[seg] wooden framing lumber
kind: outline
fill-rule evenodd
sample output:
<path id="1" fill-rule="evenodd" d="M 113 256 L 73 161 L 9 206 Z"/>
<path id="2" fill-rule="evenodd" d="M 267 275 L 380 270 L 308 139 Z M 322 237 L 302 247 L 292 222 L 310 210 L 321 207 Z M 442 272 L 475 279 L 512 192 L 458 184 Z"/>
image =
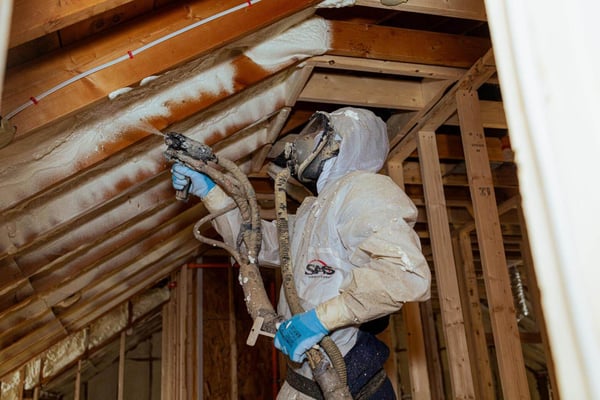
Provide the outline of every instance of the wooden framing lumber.
<path id="1" fill-rule="evenodd" d="M 237 280 L 234 276 L 233 265 L 227 269 L 227 284 L 228 320 L 229 341 L 228 341 L 230 352 L 230 395 L 232 399 L 238 398 L 238 357 L 237 334 L 237 320 L 235 310 L 234 291 L 233 291 Z"/>
<path id="2" fill-rule="evenodd" d="M 381 77 L 359 77 L 333 72 L 314 72 L 297 99 L 301 101 L 352 105 L 356 106 L 375 107 L 406 110 L 420 110 L 429 99 L 423 91 L 421 83 Z"/>
<path id="3" fill-rule="evenodd" d="M 169 320 L 170 302 L 163 305 L 161 312 L 162 318 L 161 350 L 161 399 L 166 400 L 170 400 L 170 392 L 169 388 L 171 368 L 168 355 L 170 348 L 170 337 Z"/>
<path id="4" fill-rule="evenodd" d="M 411 382 L 411 389 L 412 399 L 417 400 L 427 400 L 431 399 L 431 386 L 429 378 L 428 366 L 424 339 L 423 324 L 419 309 L 419 303 L 406 303 L 403 307 L 403 317 L 406 324 L 407 336 L 408 365 Z"/>
<path id="5" fill-rule="evenodd" d="M 421 318 L 423 322 L 423 331 L 429 376 L 430 388 L 432 399 L 445 399 L 445 392 L 443 383 L 442 362 L 440 358 L 439 348 L 439 344 L 437 336 L 436 324 L 433 310 L 432 301 L 429 300 L 420 304 Z"/>
<path id="6" fill-rule="evenodd" d="M 384 6 L 380 0 L 357 0 L 355 5 L 362 6 L 382 8 L 419 13 L 445 16 L 457 18 L 470 19 L 482 21 L 486 20 L 485 6 L 483 0 L 410 0 L 394 6 Z"/>
<path id="7" fill-rule="evenodd" d="M 504 108 L 502 102 L 494 101 L 480 101 L 481 121 L 484 128 L 508 129 Z M 454 113 L 449 119 L 444 122 L 445 125 L 459 126 L 458 116 Z"/>
<path id="8" fill-rule="evenodd" d="M 431 396 L 428 367 L 423 330 L 423 323 L 419 309 L 419 303 L 412 302 L 404 305 L 402 309 L 403 319 L 406 327 L 407 335 L 408 365 L 411 384 L 411 391 L 412 395 L 415 400 L 429 400 Z M 404 188 L 404 177 L 401 163 L 388 163 L 388 175 L 399 187 Z"/>
<path id="9" fill-rule="evenodd" d="M 126 359 L 126 334 L 123 330 L 120 335 L 119 346 L 119 354 L 118 371 L 117 394 L 117 400 L 124 400 L 125 373 Z"/>
<path id="10" fill-rule="evenodd" d="M 523 355 L 519 335 L 504 248 L 495 196 L 489 163 L 487 156 L 483 128 L 481 123 L 478 96 L 474 90 L 460 90 L 456 91 L 456 100 L 470 185 L 470 190 L 474 209 L 476 228 L 481 257 L 493 331 L 503 397 L 513 399 L 529 399 L 530 395 L 527 380 Z"/>
<path id="11" fill-rule="evenodd" d="M 119 6 L 133 2 L 133 0 L 91 0 L 64 2 L 59 1 L 35 0 L 20 0 L 14 7 L 13 15 L 10 34 L 10 48 L 14 47 L 18 45 L 56 31 L 80 21 L 94 16 Z"/>
<path id="12" fill-rule="evenodd" d="M 484 400 L 494 400 L 495 396 L 494 385 L 490 363 L 487 344 L 481 310 L 479 288 L 473 257 L 473 251 L 471 243 L 470 232 L 460 231 L 458 237 L 452 238 L 456 248 L 455 254 L 457 259 L 457 264 L 463 266 L 457 275 L 462 289 L 463 306 L 465 318 L 468 323 L 467 337 L 470 348 L 471 364 L 474 368 L 475 375 L 474 379 L 478 395 L 477 398 Z"/>
<path id="13" fill-rule="evenodd" d="M 363 58 L 424 64 L 468 68 L 490 48 L 491 44 L 488 39 L 405 29 L 336 21 L 330 21 L 330 26 L 332 37 L 331 47 L 327 53 L 328 55 L 359 57 Z"/>
<path id="14" fill-rule="evenodd" d="M 475 391 L 469 356 L 465 328 L 455 265 L 453 255 L 448 219 L 435 137 L 435 133 L 431 131 L 420 131 L 417 136 L 419 156 L 421 163 L 422 175 L 424 179 L 423 185 L 434 260 L 435 274 L 439 295 L 444 332 L 447 344 L 450 375 L 454 397 L 464 399 L 475 398 Z"/>
<path id="15" fill-rule="evenodd" d="M 355 57 L 347 57 L 327 54 L 325 55 L 311 57 L 306 63 L 319 68 L 356 71 L 392 75 L 398 75 L 429 78 L 447 80 L 445 79 L 458 80 L 466 71 L 466 69 L 460 68 L 401 62 L 388 60 L 370 59 Z"/>

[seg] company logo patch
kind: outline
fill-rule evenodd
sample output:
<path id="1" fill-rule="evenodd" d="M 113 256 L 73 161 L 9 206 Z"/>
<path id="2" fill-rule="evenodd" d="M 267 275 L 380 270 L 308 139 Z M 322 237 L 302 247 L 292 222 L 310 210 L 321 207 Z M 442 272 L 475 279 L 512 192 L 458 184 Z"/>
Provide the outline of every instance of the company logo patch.
<path id="1" fill-rule="evenodd" d="M 313 277 L 322 277 L 327 278 L 335 273 L 335 269 L 327 264 L 323 261 L 318 259 L 314 259 L 307 264 L 305 268 L 305 275 Z"/>

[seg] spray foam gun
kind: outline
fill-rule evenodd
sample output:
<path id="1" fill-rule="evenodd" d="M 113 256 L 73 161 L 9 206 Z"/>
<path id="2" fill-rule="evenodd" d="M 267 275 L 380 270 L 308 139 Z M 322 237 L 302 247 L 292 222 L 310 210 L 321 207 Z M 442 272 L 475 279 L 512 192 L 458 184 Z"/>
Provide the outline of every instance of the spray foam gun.
<path id="1" fill-rule="evenodd" d="M 225 190 L 234 201 L 233 205 L 216 214 L 209 214 L 196 223 L 193 230 L 196 238 L 202 243 L 223 248 L 231 254 L 241 267 L 239 279 L 244 292 L 247 309 L 254 323 L 246 344 L 254 345 L 259 334 L 273 337 L 279 323 L 283 322 L 284 318 L 277 315 L 266 293 L 257 263 L 262 238 L 260 214 L 255 192 L 247 177 L 232 161 L 217 157 L 210 147 L 189 138 L 181 134 L 172 132 L 164 136 L 167 149 L 164 154 L 168 161 L 182 163 L 195 170 L 206 174 Z M 316 349 L 309 350 L 307 356 L 314 377 L 320 387 L 326 400 L 340 400 L 352 398 L 346 384 L 346 373 L 341 354 L 330 338 L 321 343 L 334 364 L 333 369 L 326 356 Z M 277 179 L 276 200 L 278 204 L 278 226 L 280 237 L 280 255 L 285 283 L 284 287 L 288 303 L 299 313 L 299 300 L 294 286 L 289 251 L 286 202 L 283 188 L 289 176 L 286 169 Z M 201 228 L 204 224 L 238 207 L 243 221 L 235 247 L 201 235 Z M 190 182 L 186 188 L 177 194 L 177 199 L 187 200 Z M 216 166 L 222 167 L 227 173 L 221 172 Z"/>
<path id="2" fill-rule="evenodd" d="M 207 175 L 212 179 L 234 200 L 234 204 L 217 213 L 210 213 L 196 223 L 193 230 L 195 236 L 200 242 L 225 249 L 237 262 L 240 266 L 240 272 L 239 281 L 242 286 L 248 311 L 254 321 L 254 325 L 247 343 L 253 346 L 259 333 L 273 337 L 277 329 L 276 325 L 285 319 L 277 315 L 269 299 L 264 286 L 257 263 L 262 237 L 261 233 L 259 208 L 254 190 L 248 179 L 235 163 L 227 159 L 216 156 L 210 147 L 173 131 L 165 136 L 165 141 L 167 148 L 164 154 L 167 160 L 184 164 L 197 171 Z M 201 227 L 208 222 L 238 207 L 243 221 L 235 246 L 203 236 L 201 232 Z M 176 194 L 177 198 L 184 201 L 188 198 L 190 181 L 187 186 Z"/>

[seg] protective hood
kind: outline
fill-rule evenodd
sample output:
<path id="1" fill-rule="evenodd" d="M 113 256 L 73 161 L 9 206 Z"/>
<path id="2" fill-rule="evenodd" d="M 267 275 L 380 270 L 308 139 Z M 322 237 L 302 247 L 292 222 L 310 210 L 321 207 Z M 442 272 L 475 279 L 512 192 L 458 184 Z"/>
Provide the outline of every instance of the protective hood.
<path id="1" fill-rule="evenodd" d="M 328 114 L 335 133 L 341 137 L 341 141 L 338 156 L 327 161 L 317 183 L 319 193 L 328 185 L 350 172 L 359 170 L 373 172 L 379 171 L 383 166 L 389 150 L 389 144 L 385 122 L 371 111 L 361 108 L 345 107 Z"/>

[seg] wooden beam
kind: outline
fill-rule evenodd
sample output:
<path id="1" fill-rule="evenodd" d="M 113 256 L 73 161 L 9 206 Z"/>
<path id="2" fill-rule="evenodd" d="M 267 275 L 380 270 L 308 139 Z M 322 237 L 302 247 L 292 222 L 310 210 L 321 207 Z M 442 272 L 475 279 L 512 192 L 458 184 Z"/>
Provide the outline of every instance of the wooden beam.
<path id="1" fill-rule="evenodd" d="M 126 355 L 126 332 L 122 331 L 120 335 L 119 346 L 119 354 L 118 371 L 117 394 L 117 400 L 124 400 L 125 377 Z"/>
<path id="2" fill-rule="evenodd" d="M 470 19 L 482 21 L 487 21 L 484 2 L 481 0 L 412 0 L 404 2 L 394 6 L 384 6 L 380 0 L 357 0 L 355 4 L 359 6 L 373 7 L 418 13 L 446 16 L 456 18 Z"/>
<path id="3" fill-rule="evenodd" d="M 383 74 L 429 78 L 447 80 L 445 79 L 457 80 L 466 73 L 466 69 L 460 68 L 449 67 L 384 60 L 360 58 L 361 57 L 346 57 L 327 54 L 325 55 L 311 57 L 311 58 L 305 62 L 319 68 L 344 70 L 365 72 Z"/>
<path id="4" fill-rule="evenodd" d="M 492 324 L 501 384 L 505 398 L 516 399 L 529 399 L 530 397 L 521 345 L 518 338 L 518 329 L 505 254 L 494 190 L 481 120 L 477 93 L 472 90 L 458 90 L 455 95 L 458 110 L 469 179 L 471 184 L 470 189 L 474 208 L 476 228 L 488 300 L 490 307 L 490 317 Z"/>
<path id="5" fill-rule="evenodd" d="M 187 376 L 187 361 L 191 353 L 189 352 L 188 341 L 186 337 L 187 331 L 187 324 L 190 323 L 191 316 L 187 314 L 188 306 L 188 297 L 187 293 L 189 284 L 189 271 L 185 263 L 179 270 L 178 274 L 177 291 L 177 297 L 178 301 L 177 306 L 177 351 L 178 375 L 177 380 L 179 396 L 181 400 L 189 399 Z"/>
<path id="6" fill-rule="evenodd" d="M 412 399 L 417 400 L 428 400 L 432 398 L 431 393 L 426 353 L 423 330 L 423 324 L 419 309 L 419 303 L 406 303 L 403 307 L 403 317 L 406 324 L 407 336 L 408 365 L 411 382 L 411 389 Z"/>
<path id="7" fill-rule="evenodd" d="M 169 361 L 170 361 L 169 354 L 171 348 L 170 343 L 170 328 L 169 322 L 170 304 L 173 300 L 171 296 L 168 303 L 164 304 L 161 311 L 162 319 L 161 349 L 161 399 L 166 400 L 171 400 L 169 386 L 172 368 Z"/>
<path id="8" fill-rule="evenodd" d="M 484 56 L 477 60 L 465 74 L 451 89 L 446 92 L 439 102 L 432 104 L 430 108 L 425 108 L 419 111 L 414 125 L 405 125 L 393 138 L 390 144 L 391 149 L 388 158 L 404 159 L 414 151 L 417 147 L 416 138 L 419 132 L 424 129 L 434 131 L 438 129 L 456 110 L 456 101 L 455 97 L 456 93 L 459 89 L 466 90 L 476 90 L 492 76 L 496 72 L 493 53 L 491 49 L 486 52 Z"/>
<path id="9" fill-rule="evenodd" d="M 350 105 L 368 107 L 376 107 L 407 110 L 418 110 L 422 108 L 427 100 L 423 96 L 420 83 L 387 78 L 351 76 L 334 72 L 323 73 L 315 71 L 297 99 L 301 101 Z"/>
<path id="10" fill-rule="evenodd" d="M 453 254 L 443 186 L 441 178 L 437 149 L 434 132 L 428 131 L 420 131 L 417 136 L 419 154 L 424 182 L 423 186 L 435 268 L 435 274 L 438 290 L 442 319 L 447 346 L 451 382 L 455 398 L 475 398 L 475 391 L 469 358 L 469 354 L 459 290 Z"/>
<path id="11" fill-rule="evenodd" d="M 423 323 L 419 309 L 419 303 L 412 302 L 404 305 L 402 311 L 407 333 L 407 344 L 409 371 L 411 383 L 411 391 L 412 395 L 415 400 L 427 400 L 431 398 L 430 386 L 426 352 L 423 331 Z M 388 164 L 388 175 L 400 188 L 404 189 L 404 182 L 401 164 Z"/>
<path id="12" fill-rule="evenodd" d="M 484 128 L 508 129 L 506 118 L 504 111 L 503 103 L 498 101 L 480 101 L 481 122 Z M 453 114 L 449 119 L 444 122 L 445 125 L 459 126 L 459 122 L 457 114 Z"/>
<path id="13" fill-rule="evenodd" d="M 227 45 L 264 27 L 277 23 L 277 28 L 282 30 L 304 19 L 315 10 L 310 7 L 319 0 L 301 0 L 290 3 L 273 0 L 264 0 L 243 10 L 232 13 L 197 27 L 135 55 L 133 59 L 119 63 L 72 83 L 58 92 L 51 94 L 36 105 L 14 116 L 11 120 L 18 128 L 18 136 L 77 111 L 104 98 L 114 90 L 136 84 L 146 77 L 158 74 Z M 220 2 L 210 2 L 197 0 L 178 7 L 170 8 L 159 14 L 141 18 L 117 31 L 96 39 L 91 43 L 80 44 L 57 52 L 40 62 L 8 70 L 3 105 L 12 111 L 32 98 L 73 77 L 73 71 L 83 72 L 128 54 L 132 50 L 132 43 L 147 43 L 190 25 L 190 15 L 211 16 L 239 5 L 238 0 L 228 0 Z M 253 73 L 258 69 L 256 65 L 251 69 Z"/>
<path id="14" fill-rule="evenodd" d="M 18 45 L 59 30 L 65 27 L 125 4 L 133 2 L 135 0 L 91 0 L 64 2 L 60 1 L 32 0 L 19 0 L 15 5 L 14 9 L 10 34 L 10 48 L 14 47 Z"/>
<path id="15" fill-rule="evenodd" d="M 421 318 L 423 322 L 423 333 L 427 360 L 431 394 L 433 399 L 444 400 L 446 397 L 443 382 L 442 362 L 440 356 L 440 348 L 437 334 L 435 318 L 431 299 L 420 304 Z"/>
<path id="16" fill-rule="evenodd" d="M 464 314 L 470 328 L 467 331 L 467 336 L 470 347 L 471 365 L 475 374 L 474 379 L 478 394 L 476 399 L 488 400 L 492 400 L 496 398 L 484 327 L 480 302 L 479 286 L 473 258 L 473 251 L 469 232 L 461 231 L 457 237 L 453 238 L 453 242 L 456 248 L 455 254 L 457 259 L 457 264 L 462 267 L 458 274 L 459 281 L 462 291 Z"/>
<path id="17" fill-rule="evenodd" d="M 330 21 L 330 27 L 332 36 L 331 47 L 327 54 L 341 56 L 345 56 L 433 65 L 468 68 L 490 48 L 491 44 L 488 39 L 406 29 L 336 21 Z"/>
<path id="18" fill-rule="evenodd" d="M 230 394 L 232 399 L 238 398 L 238 387 L 239 383 L 238 378 L 238 365 L 239 361 L 238 357 L 237 334 L 237 321 L 235 309 L 234 287 L 237 285 L 237 278 L 234 277 L 234 268 L 232 266 L 227 269 L 227 282 L 228 326 L 229 337 L 228 338 L 228 346 L 230 350 Z"/>

